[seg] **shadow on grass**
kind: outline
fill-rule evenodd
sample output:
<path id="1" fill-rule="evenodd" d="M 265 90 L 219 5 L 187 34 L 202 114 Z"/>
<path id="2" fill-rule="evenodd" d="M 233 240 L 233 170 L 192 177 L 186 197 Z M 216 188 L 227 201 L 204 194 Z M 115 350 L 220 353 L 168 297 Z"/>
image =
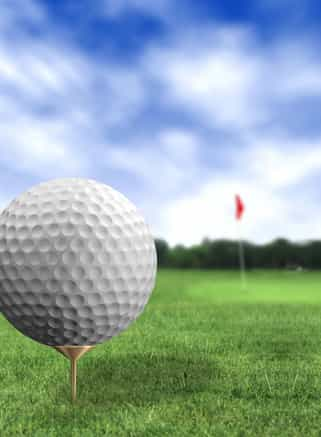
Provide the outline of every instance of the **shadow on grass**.
<path id="1" fill-rule="evenodd" d="M 187 352 L 183 355 L 181 350 L 179 355 L 171 353 L 152 356 L 148 356 L 137 353 L 127 354 L 110 357 L 102 356 L 93 357 L 84 363 L 79 363 L 78 378 L 78 389 L 79 397 L 77 404 L 95 404 L 119 406 L 128 404 L 136 406 L 158 402 L 164 399 L 179 397 L 208 390 L 210 384 L 215 379 L 220 378 L 221 371 L 214 362 L 202 357 L 188 356 Z M 56 396 L 57 401 L 70 398 L 69 387 L 62 383 L 57 389 Z"/>

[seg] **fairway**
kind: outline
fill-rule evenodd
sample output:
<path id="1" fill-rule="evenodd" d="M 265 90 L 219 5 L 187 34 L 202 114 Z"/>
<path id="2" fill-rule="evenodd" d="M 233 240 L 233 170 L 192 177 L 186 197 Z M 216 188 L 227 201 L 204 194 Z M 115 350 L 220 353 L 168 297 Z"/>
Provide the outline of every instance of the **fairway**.
<path id="1" fill-rule="evenodd" d="M 111 341 L 98 346 L 79 361 L 78 399 L 75 405 L 70 403 L 69 362 L 51 348 L 36 343 L 19 333 L 1 316 L 0 325 L 1 364 L 0 369 L 0 436 L 152 436 L 305 436 L 321 435 L 321 273 L 260 271 L 248 274 L 248 291 L 240 291 L 239 272 L 224 272 L 163 270 L 158 273 L 157 287 L 142 316 L 125 332 Z"/>

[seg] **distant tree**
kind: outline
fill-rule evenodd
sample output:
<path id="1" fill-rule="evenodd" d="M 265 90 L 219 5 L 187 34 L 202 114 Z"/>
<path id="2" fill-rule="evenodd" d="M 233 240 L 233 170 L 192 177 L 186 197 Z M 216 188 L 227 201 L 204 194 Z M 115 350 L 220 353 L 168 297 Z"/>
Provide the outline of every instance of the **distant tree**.
<path id="1" fill-rule="evenodd" d="M 168 266 L 169 261 L 169 257 L 170 251 L 168 243 L 164 240 L 162 239 L 156 239 L 155 242 L 157 257 L 158 264 L 160 267 L 164 267 Z"/>
<path id="2" fill-rule="evenodd" d="M 271 256 L 272 266 L 275 268 L 282 268 L 286 267 L 289 263 L 293 263 L 291 247 L 289 241 L 283 238 L 278 238 L 271 243 Z"/>
<path id="3" fill-rule="evenodd" d="M 158 260 L 158 265 L 162 267 L 185 268 L 210 269 L 234 269 L 239 267 L 238 241 L 224 239 L 212 240 L 206 238 L 200 244 L 187 247 L 181 244 L 174 247 L 170 248 L 166 241 L 161 239 L 156 239 L 156 245 Z M 256 268 L 296 268 L 300 267 L 304 268 L 317 269 L 321 269 L 321 241 L 310 241 L 302 243 L 295 243 L 283 238 L 279 238 L 266 244 L 256 244 L 246 241 L 244 243 L 244 247 L 245 261 L 247 269 Z"/>
<path id="4" fill-rule="evenodd" d="M 303 252 L 304 266 L 304 267 L 314 269 L 320 269 L 321 267 L 321 241 L 320 241 L 314 240 L 316 241 L 311 241 L 306 244 L 301 250 Z"/>
<path id="5" fill-rule="evenodd" d="M 176 245 L 176 246 L 172 248 L 170 254 L 170 258 L 169 256 L 171 266 L 178 268 L 191 268 L 191 261 L 190 250 L 184 246 L 182 245 Z"/>

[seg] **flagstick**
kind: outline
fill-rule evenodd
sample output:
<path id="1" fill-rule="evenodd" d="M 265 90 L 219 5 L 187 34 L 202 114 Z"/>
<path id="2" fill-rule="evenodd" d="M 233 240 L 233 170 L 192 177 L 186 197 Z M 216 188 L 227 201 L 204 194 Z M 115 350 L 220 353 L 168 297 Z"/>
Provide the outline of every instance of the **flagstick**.
<path id="1" fill-rule="evenodd" d="M 242 287 L 242 291 L 246 291 L 247 287 L 246 273 L 245 270 L 245 261 L 243 244 L 241 232 L 241 227 L 240 220 L 238 225 L 239 239 L 239 251 L 240 267 L 241 281 Z"/>

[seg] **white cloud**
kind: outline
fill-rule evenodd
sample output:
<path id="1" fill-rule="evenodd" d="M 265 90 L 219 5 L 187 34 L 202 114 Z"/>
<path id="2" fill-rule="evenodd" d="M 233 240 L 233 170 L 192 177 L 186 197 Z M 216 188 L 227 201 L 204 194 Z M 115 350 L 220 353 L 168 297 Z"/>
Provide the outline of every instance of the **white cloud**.
<path id="1" fill-rule="evenodd" d="M 38 1 L 32 0 L 1 0 L 0 9 L 0 29 L 5 30 L 11 30 L 12 26 L 20 25 L 25 22 L 31 23 L 40 22 L 44 20 L 46 16 L 46 12 L 42 6 Z"/>
<path id="2" fill-rule="evenodd" d="M 262 138 L 251 138 L 250 144 L 243 157 L 241 157 L 243 163 L 247 166 L 250 161 L 250 168 L 254 175 L 272 188 L 285 188 L 304 183 L 304 178 L 321 172 L 321 138 L 313 141 L 298 140 L 292 137 L 282 136 L 278 137 Z"/>
<path id="3" fill-rule="evenodd" d="M 82 172 L 86 166 L 85 159 L 77 148 L 78 132 L 73 121 L 72 110 L 68 115 L 67 108 L 70 104 L 67 99 L 73 96 L 71 84 L 77 83 L 76 71 L 71 69 L 76 67 L 77 63 L 72 66 L 67 64 L 67 58 L 60 52 L 59 58 L 56 47 L 41 45 L 33 45 L 32 54 L 28 53 L 25 46 L 15 47 L 10 53 L 10 48 L 3 42 L 0 46 L 0 78 L 3 89 L 0 105 L 0 112 L 3 125 L 0 131 L 1 155 L 1 160 L 6 166 L 37 175 L 41 176 L 50 175 L 56 172 L 64 174 L 70 172 Z M 45 116 L 39 108 L 52 105 L 58 113 L 51 116 Z M 78 81 L 81 73 L 77 73 Z"/>
<path id="4" fill-rule="evenodd" d="M 313 96 L 321 96 L 321 66 L 315 44 L 311 41 L 289 41 L 284 39 L 266 47 L 261 47 L 255 44 L 255 33 L 246 27 L 226 27 L 218 25 L 214 30 L 204 30 L 196 35 L 188 33 L 176 36 L 171 43 L 161 48 L 151 47 L 148 55 L 145 59 L 145 67 L 156 80 L 161 84 L 162 90 L 166 90 L 163 99 L 175 107 L 192 114 L 194 118 L 208 125 L 237 130 L 253 129 L 271 121 L 278 107 L 299 98 Z"/>
<path id="5" fill-rule="evenodd" d="M 73 175 L 83 174 L 86 170 L 88 166 L 81 150 L 74 143 L 76 135 L 72 136 L 73 143 L 68 142 L 68 127 L 66 128 L 62 122 L 46 122 L 25 116 L 20 116 L 20 118 L 14 119 L 7 123 L 5 127 L 1 130 L 0 138 L 1 142 L 1 160 L 3 165 L 13 168 L 19 171 L 42 177 L 52 177 L 57 174 L 64 175 L 72 174 Z"/>
<path id="6" fill-rule="evenodd" d="M 305 38 L 301 40 L 286 39 L 276 44 L 272 49 L 268 49 L 266 54 L 269 65 L 267 78 L 271 80 L 264 85 L 268 85 L 267 91 L 273 90 L 275 97 L 281 99 L 289 99 L 314 96 L 320 96 L 321 90 L 321 63 L 319 57 L 319 48 L 317 43 L 312 39 Z"/>
<path id="7" fill-rule="evenodd" d="M 63 175 L 95 175 L 98 169 L 108 177 L 113 172 L 120 178 L 129 172 L 139 183 L 139 198 L 145 214 L 152 218 L 153 230 L 173 243 L 196 243 L 206 236 L 214 238 L 235 237 L 234 194 L 238 191 L 245 199 L 244 236 L 259 242 L 281 235 L 297 239 L 319 236 L 318 218 L 321 212 L 309 179 L 321 173 L 321 139 L 297 138 L 289 123 L 281 117 L 275 121 L 279 106 L 307 96 L 319 96 L 321 92 L 321 64 L 315 55 L 313 42 L 306 41 L 299 43 L 282 40 L 271 46 L 261 47 L 255 42 L 256 34 L 248 28 L 215 24 L 212 29 L 199 29 L 194 33 L 181 28 L 165 40 L 149 44 L 138 58 L 127 65 L 87 53 L 70 41 L 62 41 L 58 33 L 47 20 L 46 12 L 32 0 L 25 3 L 17 1 L 16 13 L 8 0 L 0 5 L 0 27 L 5 37 L 0 42 L 0 113 L 2 124 L 0 131 L 0 161 L 3 167 L 41 178 Z M 118 1 L 109 0 L 104 3 L 106 13 L 116 17 L 132 10 L 157 15 L 168 14 L 169 1 L 148 2 L 144 0 Z M 8 37 L 13 27 L 25 20 L 48 25 L 52 37 L 39 39 L 23 33 L 23 25 L 12 40 Z M 239 143 L 232 148 L 227 139 L 232 137 Z M 216 142 L 218 131 L 221 136 L 219 147 Z M 222 153 L 218 161 L 216 151 Z"/>
<path id="8" fill-rule="evenodd" d="M 168 129 L 162 131 L 150 140 L 144 139 L 138 143 L 136 142 L 131 142 L 128 147 L 123 145 L 119 147 L 110 145 L 107 149 L 106 156 L 106 164 L 110 165 L 114 168 L 127 171 L 144 180 L 146 185 L 154 189 L 155 194 L 159 195 L 172 193 L 180 191 L 182 185 L 193 179 L 194 172 L 197 168 L 198 155 L 198 151 L 201 146 L 199 138 L 193 133 L 186 130 Z"/>
<path id="9" fill-rule="evenodd" d="M 196 40 L 194 35 L 190 35 L 186 38 L 180 38 L 169 48 L 156 49 L 150 50 L 150 55 L 146 59 L 146 66 L 167 91 L 167 96 L 173 104 L 183 106 L 185 111 L 193 112 L 195 116 L 204 119 L 213 125 L 234 126 L 238 128 L 255 124 L 265 118 L 265 109 L 260 102 L 261 95 L 260 82 L 264 65 L 258 53 L 249 44 L 249 36 L 250 32 L 239 28 L 219 28 L 210 32 L 204 31 L 201 38 Z M 254 102 L 261 104 L 253 106 Z"/>
<path id="10" fill-rule="evenodd" d="M 0 42 L 0 84 L 1 88 L 0 111 L 2 126 L 0 133 L 1 162 L 7 167 L 39 177 L 50 177 L 62 175 L 81 175 L 93 172 L 95 149 L 105 138 L 107 129 L 119 125 L 125 126 L 137 114 L 144 103 L 145 92 L 139 71 L 120 66 L 110 60 L 105 63 L 86 55 L 70 43 L 61 41 L 58 35 L 56 39 L 37 39 L 27 34 L 22 34 L 12 40 L 4 38 Z M 26 15 L 23 8 L 16 16 L 36 17 L 36 10 L 30 9 Z M 14 13 L 7 4 L 0 4 L 0 12 L 10 10 L 10 16 L 13 21 Z M 44 15 L 40 16 L 48 26 Z"/>
<path id="11" fill-rule="evenodd" d="M 187 244 L 196 244 L 205 236 L 212 238 L 238 238 L 238 231 L 235 225 L 234 199 L 235 193 L 241 193 L 246 205 L 246 210 L 243 221 L 243 236 L 250 239 L 254 239 L 258 241 L 267 240 L 272 237 L 271 228 L 275 231 L 276 225 L 282 233 L 280 224 L 287 218 L 287 205 L 267 187 L 258 185 L 252 180 L 236 180 L 230 177 L 210 181 L 195 194 L 191 196 L 186 196 L 172 203 L 163 211 L 162 218 L 163 228 L 159 231 L 167 233 L 168 240 L 172 244 L 183 242 Z"/>
<path id="12" fill-rule="evenodd" d="M 149 14 L 149 15 L 164 16 L 168 10 L 170 2 L 169 0 L 156 0 L 152 1 L 144 0 L 106 0 L 102 3 L 104 4 L 103 10 L 105 14 L 111 17 L 117 17 L 120 15 L 127 13 L 131 11 L 136 12 L 141 12 Z"/>
<path id="13" fill-rule="evenodd" d="M 238 238 L 238 231 L 235 224 L 234 195 L 239 193 L 245 201 L 246 209 L 242 222 L 243 236 L 247 239 L 259 242 L 266 242 L 279 236 L 283 236 L 298 240 L 320 237 L 321 233 L 319 224 L 320 208 L 316 200 L 315 191 L 307 190 L 306 179 L 321 172 L 321 139 L 313 145 L 296 142 L 291 150 L 291 144 L 284 147 L 284 138 L 272 137 L 263 141 L 258 141 L 245 150 L 240 149 L 231 154 L 229 166 L 232 170 L 219 173 L 216 178 L 212 178 L 200 187 L 198 191 L 171 202 L 163 209 L 161 223 L 158 231 L 160 235 L 165 234 L 172 245 L 183 241 L 188 244 L 195 244 L 205 236 L 213 238 Z"/>
<path id="14" fill-rule="evenodd" d="M 224 168 L 214 167 L 212 173 L 216 175 L 215 179 L 208 175 L 206 181 L 202 180 L 203 167 L 200 156 L 215 145 L 210 137 L 200 139 L 191 129 L 182 134 L 159 134 L 152 144 L 143 144 L 115 150 L 110 149 L 112 164 L 145 179 L 147 185 L 156 186 L 161 177 L 161 188 L 155 192 L 171 191 L 172 199 L 160 205 L 154 226 L 158 235 L 165 236 L 172 244 L 182 242 L 189 244 L 196 243 L 206 235 L 213 238 L 226 237 L 235 239 L 236 233 L 234 215 L 234 194 L 239 191 L 245 198 L 247 209 L 243 225 L 246 238 L 262 242 L 280 236 L 296 239 L 319 237 L 318 218 L 321 212 L 307 179 L 321 173 L 321 137 L 312 141 L 307 138 L 298 139 L 283 119 L 278 120 L 277 129 L 271 129 L 269 135 L 261 126 L 272 121 L 279 105 L 312 94 L 314 86 L 317 95 L 321 78 L 321 67 L 313 54 L 313 48 L 300 46 L 287 50 L 288 41 L 281 41 L 277 46 L 267 49 L 260 49 L 251 43 L 252 32 L 223 28 L 211 33 L 213 45 L 208 43 L 209 33 L 200 43 L 189 36 L 184 42 L 175 42 L 168 48 L 150 48 L 143 62 L 145 71 L 162 84 L 162 103 L 169 106 L 176 105 L 192 115 L 193 120 L 202 119 L 209 126 L 216 125 L 234 132 L 239 140 L 239 147 L 226 148 Z M 166 138 L 171 138 L 170 145 L 166 146 Z"/>

